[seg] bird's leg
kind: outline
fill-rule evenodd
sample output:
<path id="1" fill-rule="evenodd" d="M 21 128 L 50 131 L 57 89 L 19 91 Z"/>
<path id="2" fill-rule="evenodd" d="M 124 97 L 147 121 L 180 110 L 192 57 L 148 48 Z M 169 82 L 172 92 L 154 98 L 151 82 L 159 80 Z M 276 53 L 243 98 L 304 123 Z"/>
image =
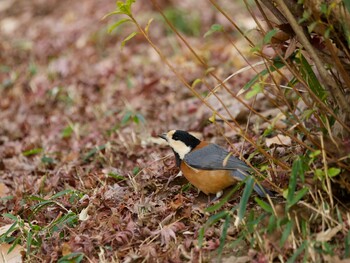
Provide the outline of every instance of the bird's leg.
<path id="1" fill-rule="evenodd" d="M 218 199 L 223 195 L 224 191 L 222 190 L 216 193 L 216 199 Z"/>
<path id="2" fill-rule="evenodd" d="M 179 177 L 183 175 L 181 171 L 181 169 L 177 175 L 173 177 L 169 177 L 169 178 L 165 186 L 165 188 L 166 190 L 168 186 L 171 181 L 178 177 Z"/>
<path id="3" fill-rule="evenodd" d="M 218 192 L 217 191 L 216 196 L 208 203 L 214 203 L 216 201 L 223 195 L 224 191 L 223 190 Z M 209 195 L 208 198 L 210 199 Z"/>

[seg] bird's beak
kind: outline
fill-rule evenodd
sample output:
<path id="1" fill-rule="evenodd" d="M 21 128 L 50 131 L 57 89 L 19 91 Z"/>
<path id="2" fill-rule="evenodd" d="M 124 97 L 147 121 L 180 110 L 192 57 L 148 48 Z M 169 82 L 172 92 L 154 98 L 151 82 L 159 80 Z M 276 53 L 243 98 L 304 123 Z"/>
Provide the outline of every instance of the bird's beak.
<path id="1" fill-rule="evenodd" d="M 164 133 L 157 136 L 167 141 L 167 135 L 168 134 Z"/>

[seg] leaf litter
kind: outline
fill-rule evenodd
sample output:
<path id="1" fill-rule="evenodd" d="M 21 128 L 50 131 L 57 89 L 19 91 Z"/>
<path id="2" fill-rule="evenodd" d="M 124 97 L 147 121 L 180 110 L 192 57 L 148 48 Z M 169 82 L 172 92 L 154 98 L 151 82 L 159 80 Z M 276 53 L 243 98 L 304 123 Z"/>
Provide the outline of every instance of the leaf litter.
<path id="1" fill-rule="evenodd" d="M 187 181 L 182 177 L 175 177 L 178 173 L 171 151 L 156 139 L 157 134 L 176 128 L 196 131 L 215 141 L 220 140 L 221 134 L 236 135 L 222 125 L 210 126 L 208 120 L 212 114 L 188 90 L 184 88 L 144 40 L 129 41 L 121 51 L 117 44 L 121 39 L 119 35 L 107 35 L 108 21 L 101 21 L 102 16 L 114 9 L 114 1 L 96 1 L 72 2 L 67 0 L 29 1 L 12 0 L 0 4 L 0 24 L 3 29 L 0 47 L 1 74 L 0 79 L 0 211 L 20 217 L 28 223 L 34 223 L 41 228 L 39 245 L 32 243 L 31 251 L 36 253 L 25 255 L 28 261 L 52 262 L 72 253 L 82 253 L 92 262 L 135 262 L 140 261 L 157 262 L 196 262 L 202 260 L 215 261 L 214 251 L 219 247 L 221 233 L 213 226 L 207 229 L 203 249 L 198 248 L 198 232 L 210 216 L 204 211 L 208 204 L 208 198 L 194 188 L 186 187 Z M 150 26 L 161 46 L 189 83 L 203 75 L 202 68 L 194 63 L 189 52 L 178 52 L 176 47 L 168 44 L 174 41 L 174 36 L 165 37 L 157 20 Z M 226 41 L 218 37 L 213 44 L 212 60 L 218 65 L 219 74 L 224 78 L 232 73 L 232 66 L 241 66 L 228 63 L 233 54 Z M 229 82 L 238 91 L 250 78 L 250 72 L 244 72 Z M 238 119 L 240 115 L 246 116 L 246 110 L 233 101 L 227 102 Z M 157 14 L 150 5 L 139 1 L 135 8 L 153 16 Z M 258 254 L 247 250 L 247 255 L 234 257 L 236 262 L 247 262 Z M 189 40 L 206 56 L 206 45 L 194 37 Z M 70 221 L 50 227 L 53 223 L 63 219 L 69 210 L 75 215 Z M 289 141 L 279 136 L 268 144 L 289 145 Z M 14 223 L 9 218 L 1 217 L 0 227 Z M 203 3 L 203 11 L 214 17 L 213 10 Z M 51 199 L 54 195 L 68 189 L 74 192 Z M 271 105 L 262 104 L 261 112 L 270 110 Z M 203 93 L 207 91 L 203 84 L 197 88 Z M 235 203 L 239 202 L 238 196 L 234 195 Z M 210 86 L 215 87 L 218 83 L 211 82 Z M 232 207 L 228 202 L 223 208 Z M 191 7 L 191 1 L 183 1 Z M 213 105 L 218 102 L 212 96 Z M 49 202 L 40 207 L 40 202 Z M 236 59 L 233 64 L 243 62 Z M 126 33 L 130 29 L 125 25 Z"/>

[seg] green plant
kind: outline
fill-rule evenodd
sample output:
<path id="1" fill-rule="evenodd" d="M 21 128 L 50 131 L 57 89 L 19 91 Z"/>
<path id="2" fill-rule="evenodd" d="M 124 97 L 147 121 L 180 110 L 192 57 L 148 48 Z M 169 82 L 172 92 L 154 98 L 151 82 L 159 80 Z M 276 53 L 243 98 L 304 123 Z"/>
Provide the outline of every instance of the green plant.
<path id="1" fill-rule="evenodd" d="M 2 214 L 3 217 L 13 221 L 13 222 L 6 232 L 0 235 L 0 243 L 7 243 L 11 244 L 9 251 L 10 253 L 18 244 L 25 245 L 26 256 L 29 256 L 40 248 L 45 239 L 51 236 L 56 232 L 63 238 L 67 227 L 70 228 L 74 227 L 78 222 L 78 213 L 66 209 L 59 199 L 63 197 L 68 198 L 69 202 L 73 204 L 77 202 L 81 198 L 82 194 L 76 191 L 70 190 L 64 190 L 53 195 L 49 198 L 44 198 L 37 196 L 28 196 L 24 202 L 24 204 L 28 204 L 29 206 L 28 216 L 24 217 L 20 215 L 15 215 L 8 213 Z M 39 222 L 32 219 L 37 217 L 38 215 L 44 213 L 48 209 L 54 209 L 62 211 L 57 213 L 57 217 L 50 221 L 46 222 Z"/>

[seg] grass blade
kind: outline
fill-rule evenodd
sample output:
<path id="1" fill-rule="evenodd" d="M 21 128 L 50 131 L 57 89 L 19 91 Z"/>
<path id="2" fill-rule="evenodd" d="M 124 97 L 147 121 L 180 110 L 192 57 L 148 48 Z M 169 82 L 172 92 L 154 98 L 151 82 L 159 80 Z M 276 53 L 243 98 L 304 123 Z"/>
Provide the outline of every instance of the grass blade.
<path id="1" fill-rule="evenodd" d="M 239 206 L 238 215 L 239 220 L 242 220 L 244 216 L 249 198 L 250 197 L 253 190 L 254 183 L 254 179 L 250 176 L 248 176 L 246 181 L 246 185 L 243 192 L 240 202 Z"/>

